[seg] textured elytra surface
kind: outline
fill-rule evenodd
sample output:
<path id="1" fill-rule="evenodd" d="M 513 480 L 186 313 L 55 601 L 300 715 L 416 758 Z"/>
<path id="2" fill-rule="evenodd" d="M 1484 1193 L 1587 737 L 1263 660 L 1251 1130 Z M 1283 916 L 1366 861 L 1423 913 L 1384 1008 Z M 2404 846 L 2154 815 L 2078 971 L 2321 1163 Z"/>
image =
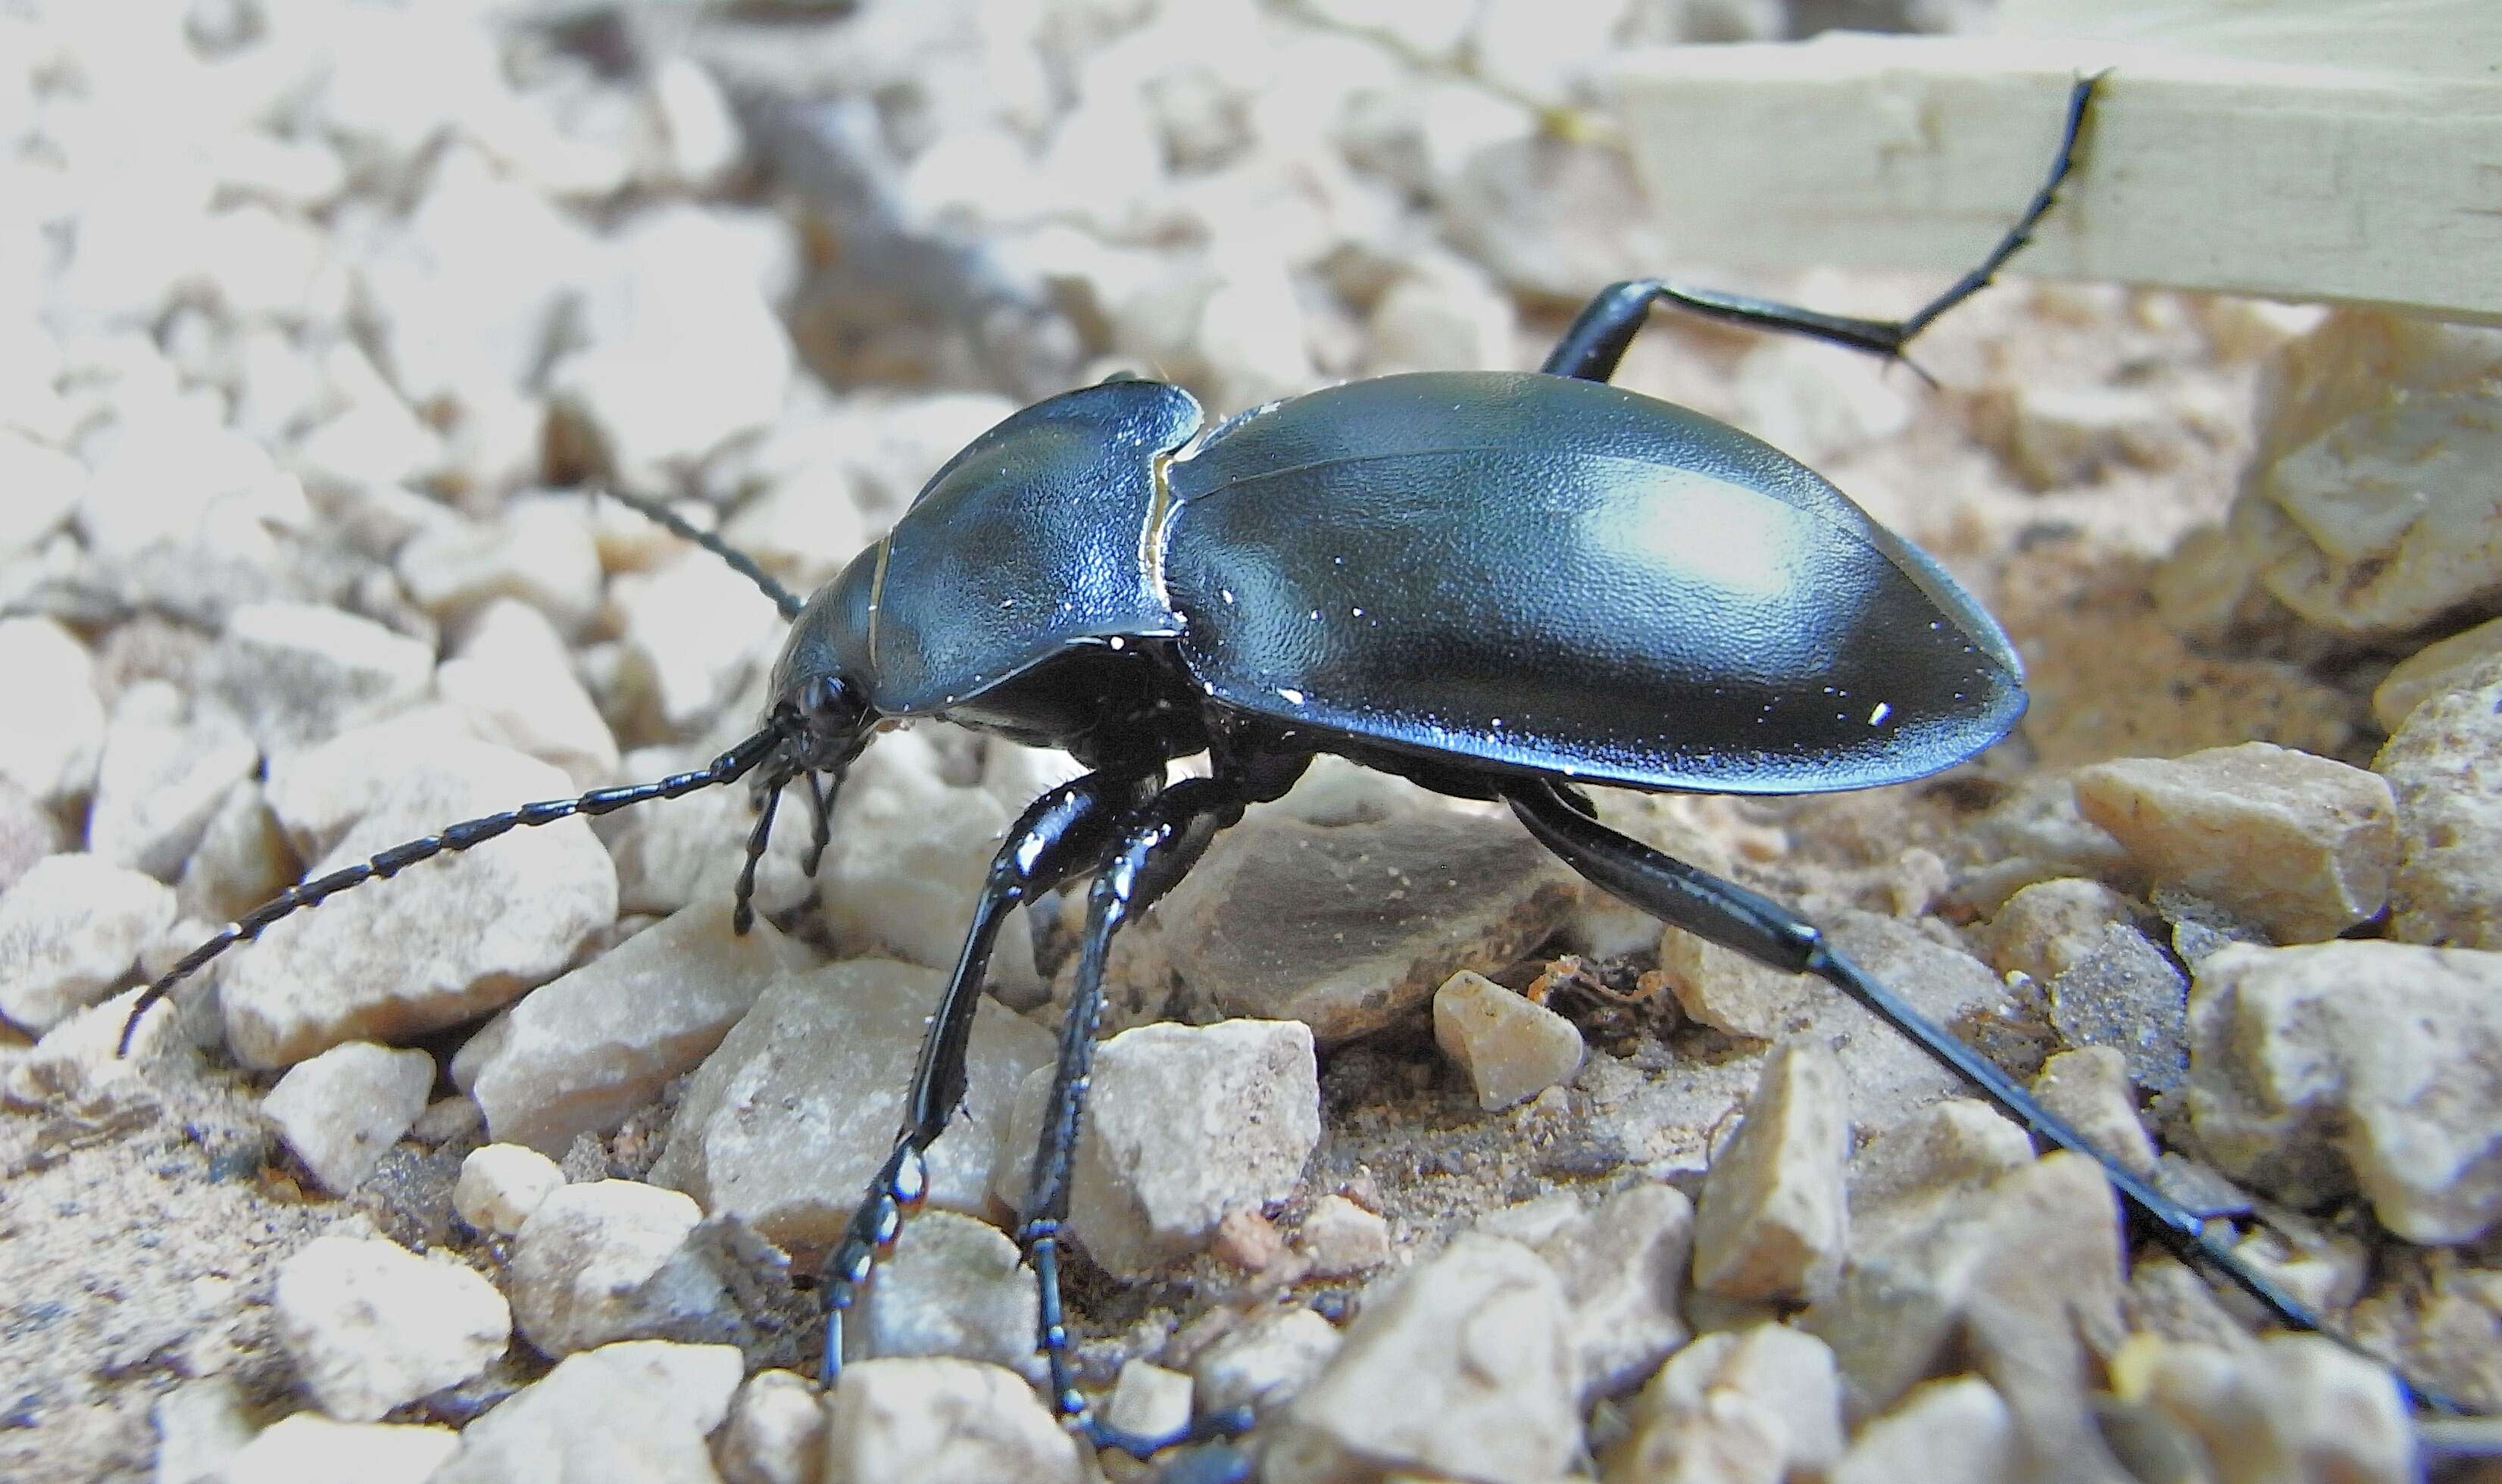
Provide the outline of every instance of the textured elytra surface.
<path id="1" fill-rule="evenodd" d="M 383 828 L 378 845 L 527 796 L 697 765 L 752 722 L 779 626 L 753 591 L 634 517 L 541 487 L 597 468 L 691 501 L 805 588 L 884 528 L 933 468 L 1005 409 L 1126 364 L 1179 378 L 1218 414 L 1361 371 L 1535 364 L 1568 301 L 1613 275 L 1669 270 L 1746 286 L 1648 250 L 1613 161 L 1545 135 L 1522 104 L 1625 41 L 1676 35 L 1684 7 L 1392 8 L 1388 45 L 1319 7 L 993 7 L 978 27 L 944 4 L 761 31 L 714 15 L 680 44 L 628 18 L 581 31 L 430 8 L 202 10 L 97 30 L 70 6 L 10 16 L 0 120 L 34 136 L 0 228 L 48 245 L 1 300 L 0 464 L 28 500 L 0 502 L 0 689 L 29 700 L 0 731 L 0 868 L 112 842 L 176 894 L 185 922 L 123 946 L 156 968 L 375 818 L 383 789 L 474 747 L 535 758 L 545 770 Z M 1484 811 L 1435 809 L 1421 827 L 1330 778 L 1234 840 L 1121 953 L 1122 1010 L 1308 1018 L 1319 1041 L 1320 1142 L 1289 1196 L 1139 1284 L 1075 1272 L 1081 1378 L 1100 1395 L 1132 1358 L 1268 1398 L 1274 1438 L 1299 1389 L 1328 1440 L 1385 1396 L 1321 1353 L 1396 1354 L 1412 1308 L 1392 1288 L 1492 1213 L 1564 1195 L 1493 1335 L 1561 1336 L 1514 1385 L 1444 1376 L 1473 1431 L 1534 1439 L 1526 1470 L 1587 1443 L 1586 1380 L 1766 1317 L 1691 1301 L 1671 1217 L 1756 1085 L 1767 1037 L 1805 1030 L 1835 1043 L 1853 1097 L 1851 1261 L 1952 1254 L 1998 1369 L 1917 1386 L 1972 1349 L 1855 1347 L 1848 1388 L 1901 1399 L 1840 1440 L 1776 1444 L 1866 1479 L 1923 1436 L 1985 1461 L 2079 1443 L 2079 1404 L 2107 1374 L 2049 1314 L 2109 1299 L 2112 1259 L 2069 1172 L 2033 1173 L 1994 1114 L 1933 1102 L 1952 1082 L 1813 986 L 1747 984 L 1593 909 Z M 1622 379 L 1769 437 L 1942 557 L 2006 619 L 2032 669 L 2036 703 L 2016 742 L 1941 784 L 1810 802 L 1607 804 L 1640 832 L 1812 910 L 1853 952 L 2024 1075 L 2067 1045 L 2089 976 L 1993 914 L 2021 886 L 2090 879 L 2118 895 L 2135 961 L 2194 967 L 2214 916 L 2077 812 L 2067 768 L 2264 740 L 2360 766 L 2381 739 L 2365 697 L 2416 634 L 2355 646 L 2294 624 L 2189 530 L 2222 512 L 2250 445 L 2252 356 L 2296 328 L 2277 310 L 2099 290 L 2009 287 L 1942 324 L 1919 352 L 1943 390 L 1847 355 L 1662 321 L 1638 342 Z M 272 1077 L 238 1073 L 211 1017 L 167 1018 L 135 1066 L 111 1060 L 112 1010 L 7 1033 L 0 1152 L 12 1281 L 0 1329 L 0 1472 L 32 1478 L 146 1477 L 158 1454 L 257 1434 L 274 1454 L 321 1422 L 260 1300 L 282 1259 L 343 1225 L 455 1254 L 508 1288 L 539 1286 L 454 1219 L 455 1175 L 480 1131 L 404 1138 L 345 1197 L 320 1196 L 253 1109 Z M 301 921 L 388 922 L 356 955 L 298 955 L 306 1016 L 401 1007 L 334 1031 L 409 1037 L 459 1081 L 495 1062 L 474 1016 L 694 903 L 716 916 L 748 801 L 727 791 L 572 835 L 581 880 L 537 861 L 521 835 L 333 902 Z M 801 906 L 805 802 L 788 799 L 762 899 L 811 960 L 896 955 L 943 970 L 994 832 L 1064 764 L 931 726 L 879 745 L 900 774 L 839 809 L 836 881 Z M 759 1356 L 623 1339 L 567 1372 L 519 1347 L 410 1415 L 465 1432 L 460 1477 L 555 1448 L 594 1473 L 607 1448 L 702 1478 Z M 2460 1242 L 2436 1265 L 2350 1199 L 2313 1192 L 2281 1265 L 2471 1400 L 2502 1400 L 2487 1249 Z M 1576 1076 L 1494 1115 L 1433 1042 L 1423 1000 L 1460 966 L 1544 992 L 1590 1048 Z M 2307 1417 L 2371 1416 L 2368 1376 L 2322 1376 L 2279 1396 L 2231 1349 L 2167 1361 L 2146 1405 L 2196 1439 L 2245 1393 L 2287 1457 Z M 856 1075 L 776 1070 L 813 1096 L 866 1096 L 752 1149 L 772 1180 L 879 1152 L 920 1009 L 896 1006 L 895 1048 Z M 1022 1382 L 961 1372 L 840 1413 L 854 1459 L 1006 1415 Z M 2441 835 L 2484 761 L 2478 730 L 2434 712 L 2390 762 L 2402 841 Z M 203 734 L 254 736 L 254 779 L 229 785 L 184 860 L 204 782 L 151 762 L 150 685 L 171 686 Z M 2462 943 L 2496 899 L 2471 850 L 2400 861 L 2401 935 Z M 648 1101 L 561 1152 L 573 1181 L 654 1172 L 670 1110 Z M 2435 1134 L 2472 1165 L 2493 1109 L 2439 1059 L 2474 1043 L 2436 1023 L 2417 1075 L 2455 1090 Z M 1659 1447 L 1772 1446 L 1750 1413 L 1661 1405 Z M 1390 1261 L 1329 1278 L 1327 1197 L 1380 1217 Z M 2122 1320 L 2183 1343 L 2231 1332 L 2212 1304 L 2187 1321 L 2151 1279 L 2125 1294 Z M 1842 278 L 1769 287 L 1842 309 L 1906 309 L 1931 285 Z M 866 138 L 756 125 L 798 96 L 887 112 Z M 910 168 L 875 212 L 821 195 L 828 158 Z M 1038 971 L 1001 963 L 1004 997 L 1031 1007 L 1065 961 L 1066 928 L 1046 911 Z M 2021 1290 L 2007 1252 L 2056 1236 L 2068 1287 Z M 2217 1158 L 2159 1103 L 2137 1108 L 2175 1158 Z M 1380 1468 L 1434 1466 L 1429 1439 L 1364 1436 Z M 235 1405 L 186 1423 L 189 1378 L 233 1381 Z M 604 905 L 586 850 L 606 852 L 635 887 Z M 1623 1208 L 1660 1211 L 1647 1245 L 1606 1240 Z M 117 143 L 87 125 L 105 118 L 190 120 Z M 845 1195 L 810 1193 L 803 1264 Z M 1472 873 L 1450 875 L 1408 833 L 1472 851 Z M 57 942 L 100 925 L 74 902 L 40 925 Z M 1887 1332 L 1882 1310 L 1832 1316 L 1837 1338 Z M 528 637 L 499 641 L 498 601 L 536 610 Z M 1621 1005 L 1653 967 L 1694 980 Z M 2402 1195 L 2439 1161 L 2391 1166 Z"/>

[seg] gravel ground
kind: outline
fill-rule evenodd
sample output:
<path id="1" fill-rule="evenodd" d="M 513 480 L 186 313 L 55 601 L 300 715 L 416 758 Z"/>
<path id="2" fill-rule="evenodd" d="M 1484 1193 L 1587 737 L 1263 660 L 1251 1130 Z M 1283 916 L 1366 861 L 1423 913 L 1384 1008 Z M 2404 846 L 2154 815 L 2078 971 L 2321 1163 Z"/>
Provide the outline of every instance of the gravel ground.
<path id="1" fill-rule="evenodd" d="M 958 447 L 1020 404 L 1125 368 L 1179 381 L 1218 414 L 1363 374 L 1537 363 L 1580 298 L 1610 278 L 1666 272 L 1858 314 L 1905 312 L 1936 286 L 1877 275 L 1753 276 L 1670 256 L 1597 130 L 1604 61 L 1629 44 L 1779 39 L 1837 8 L 1722 1 L 1435 5 L 1039 0 L 826 6 L 216 3 L 90 7 L 0 4 L 0 1474 L 13 1479 L 1134 1478 L 1130 1461 L 1078 1455 L 1031 1389 L 1032 1297 L 1008 1240 L 1083 900 L 1011 920 L 930 1197 L 856 1322 L 844 1385 L 818 1400 L 812 1274 L 890 1139 L 912 1049 L 999 833 L 1070 761 L 937 725 L 884 734 L 846 781 L 815 883 L 796 792 L 759 875 L 763 924 L 733 934 L 727 901 L 753 802 L 737 788 L 513 835 L 343 895 L 217 961 L 114 1056 L 133 987 L 286 885 L 465 817 L 700 766 L 755 725 L 784 625 L 747 581 L 592 489 L 663 496 L 803 593 L 841 569 Z M 2324 1341 L 2257 1337 L 2256 1311 L 2116 1231 L 2101 1179 L 2023 1137 L 1854 1009 L 1587 894 L 1498 812 L 1328 766 L 1237 827 L 1116 954 L 1068 1274 L 1079 1378 L 1125 1428 L 1249 1403 L 1267 1479 L 2406 1479 L 2419 1460 L 2390 1374 Z M 2502 658 L 2500 333 L 2220 299 L 2011 281 L 1919 341 L 1923 379 L 1830 349 L 1660 319 L 1617 380 L 1735 422 L 1807 460 L 1972 585 L 2019 643 L 2035 700 L 2014 738 L 1926 783 L 1818 799 L 1606 798 L 1611 824 L 1787 902 L 2161 1186 L 2219 1215 L 2246 1258 L 2416 1380 L 2480 1411 L 2502 1397 Z M 1857 20 L 1945 25 L 1961 9 L 1868 7 Z"/>

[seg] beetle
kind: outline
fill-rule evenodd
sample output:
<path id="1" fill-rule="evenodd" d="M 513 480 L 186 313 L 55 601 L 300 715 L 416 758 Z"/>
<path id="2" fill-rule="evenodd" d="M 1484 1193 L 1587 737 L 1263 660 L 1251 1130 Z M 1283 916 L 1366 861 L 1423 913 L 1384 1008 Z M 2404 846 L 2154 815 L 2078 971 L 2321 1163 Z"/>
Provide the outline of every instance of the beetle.
<path id="1" fill-rule="evenodd" d="M 1926 326 L 1989 283 L 2049 209 L 2072 164 L 2094 82 L 2072 89 L 2057 159 L 2033 200 L 1979 266 L 1903 321 L 1856 320 L 1649 279 L 1614 285 L 1590 301 L 1538 370 L 1421 373 L 1359 381 L 1265 405 L 1213 424 L 1181 387 L 1120 376 L 1017 411 L 941 467 L 892 529 L 804 602 L 748 558 L 651 501 L 620 497 L 731 562 L 792 619 L 761 726 L 703 768 L 464 822 L 287 891 L 195 949 L 138 997 L 125 1029 L 216 955 L 336 893 L 510 831 L 751 779 L 761 803 L 735 890 L 737 928 L 752 926 L 755 879 L 785 786 L 804 780 L 815 814 L 811 873 L 827 845 L 827 797 L 885 721 L 933 717 L 1072 755 L 1088 771 L 1031 804 L 998 848 L 921 1051 L 896 1143 L 826 1265 L 828 1381 L 840 1364 L 842 1318 L 927 1185 L 922 1157 L 964 1097 L 972 1015 L 1000 923 L 1014 907 L 1091 875 L 1070 996 L 1018 1241 L 1040 1288 L 1040 1338 L 1055 1407 L 1093 1443 L 1138 1454 L 1246 1423 L 1224 1417 L 1172 1436 L 1141 1437 L 1102 1425 L 1074 1380 L 1060 1291 L 1060 1250 L 1111 942 L 1252 805 L 1279 798 L 1319 753 L 1336 754 L 1454 796 L 1503 801 L 1541 844 L 1602 889 L 1667 922 L 1777 968 L 1820 977 L 1911 1039 L 2047 1144 L 2096 1159 L 2129 1208 L 2181 1254 L 2222 1272 L 2292 1326 L 2319 1328 L 2304 1306 L 2204 1231 L 2202 1219 L 2086 1141 L 1992 1064 L 1861 970 L 1788 908 L 1607 828 L 1580 787 L 1765 794 L 1858 790 L 1931 776 L 2002 739 L 2025 708 L 2022 663 L 2001 627 L 1930 556 L 1882 527 L 1807 466 L 1727 424 L 1608 383 L 1654 304 L 1895 357 Z M 1167 782 L 1169 764 L 1200 753 L 1209 772 Z"/>

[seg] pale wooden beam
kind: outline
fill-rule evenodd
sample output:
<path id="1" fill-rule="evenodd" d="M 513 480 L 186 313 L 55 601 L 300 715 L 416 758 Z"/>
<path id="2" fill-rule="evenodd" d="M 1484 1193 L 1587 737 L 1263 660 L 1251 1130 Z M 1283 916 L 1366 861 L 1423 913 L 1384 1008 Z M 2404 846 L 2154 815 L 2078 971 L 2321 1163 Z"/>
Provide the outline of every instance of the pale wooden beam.
<path id="1" fill-rule="evenodd" d="M 1668 49 L 1628 57 L 1614 77 L 1629 144 L 1676 263 L 1877 266 L 1952 273 L 1971 265 L 2030 195 L 2049 158 L 2072 79 L 2109 68 L 2069 189 L 2015 272 L 2298 298 L 2376 302 L 2442 316 L 2502 322 L 2502 0 L 2276 0 L 2260 7 L 2229 0 L 2011 0 L 2005 20 L 2020 34 L 1936 38 L 1830 35 L 1805 44 Z"/>

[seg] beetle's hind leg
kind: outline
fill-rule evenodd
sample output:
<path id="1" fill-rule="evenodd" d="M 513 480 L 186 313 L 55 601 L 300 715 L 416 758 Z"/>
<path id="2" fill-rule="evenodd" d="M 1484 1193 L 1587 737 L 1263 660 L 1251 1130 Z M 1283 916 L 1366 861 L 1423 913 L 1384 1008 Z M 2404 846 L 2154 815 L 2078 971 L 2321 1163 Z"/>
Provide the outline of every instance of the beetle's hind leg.
<path id="1" fill-rule="evenodd" d="M 1600 824 L 1578 797 L 1543 781 L 1516 786 L 1505 798 L 1534 836 L 1587 879 L 1618 897 L 1676 927 L 1778 969 L 1815 975 L 1841 991 L 1973 1085 L 1984 1097 L 2047 1144 L 2094 1160 L 2134 1214 L 2151 1224 L 2163 1241 L 2184 1260 L 2226 1276 L 2294 1329 L 2330 1333 L 2316 1314 L 2205 1231 L 2201 1216 L 2152 1187 L 2041 1105 L 2007 1074 L 1825 943 L 1819 930 L 1777 903 L 1651 849 Z"/>
<path id="2" fill-rule="evenodd" d="M 1113 934 L 1176 884 L 1200 859 L 1212 835 L 1240 819 L 1252 791 L 1238 773 L 1179 781 L 1125 817 L 1093 885 L 1071 998 L 1062 1025 L 1057 1063 L 1017 1237 L 1040 1288 L 1039 1345 L 1049 1366 L 1054 1407 L 1095 1446 L 1118 1448 L 1141 1460 L 1166 1447 L 1240 1433 L 1250 1425 L 1247 1414 L 1228 1413 L 1200 1418 L 1171 1435 L 1143 1436 L 1109 1428 L 1095 1418 L 1072 1374 L 1059 1275 L 1061 1232 L 1067 1216 L 1074 1159 L 1102 1008 L 1102 982 Z"/>
<path id="3" fill-rule="evenodd" d="M 1656 303 L 1713 319 L 1763 330 L 1802 335 L 1890 358 L 1900 358 L 1905 346 L 1936 320 L 1989 284 L 2001 267 L 2029 242 L 2034 229 L 2050 209 L 2074 162 L 2079 138 L 2098 78 L 2079 80 L 2070 93 L 2062 139 L 2050 170 L 2031 202 L 1979 264 L 1922 308 L 1897 321 L 1836 316 L 1742 294 L 1676 285 L 1663 280 L 1636 280 L 1608 286 L 1585 306 L 1539 369 L 1550 374 L 1600 381 L 1611 378 L 1625 351 Z"/>
<path id="4" fill-rule="evenodd" d="M 905 1213 L 917 1205 L 927 1185 L 923 1157 L 943 1131 L 965 1094 L 967 1045 L 984 979 L 1001 926 L 1011 911 L 1098 865 L 1115 838 L 1116 825 L 1128 811 L 1150 796 L 1162 781 L 1161 769 L 1142 773 L 1099 771 L 1067 782 L 1034 801 L 1008 831 L 987 874 L 958 963 L 929 1023 L 896 1141 L 826 1265 L 826 1328 L 822 1376 L 829 1385 L 837 1378 L 843 1358 L 843 1320 L 882 1254 L 893 1246 Z"/>

